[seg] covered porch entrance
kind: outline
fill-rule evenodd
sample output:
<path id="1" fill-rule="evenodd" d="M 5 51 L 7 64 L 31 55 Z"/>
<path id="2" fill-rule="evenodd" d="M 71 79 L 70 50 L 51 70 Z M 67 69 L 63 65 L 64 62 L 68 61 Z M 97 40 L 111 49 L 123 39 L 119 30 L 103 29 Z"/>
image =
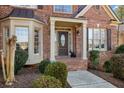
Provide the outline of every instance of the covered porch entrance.
<path id="1" fill-rule="evenodd" d="M 66 64 L 67 64 L 69 70 L 76 70 L 81 68 L 82 69 L 87 69 L 87 38 L 87 20 L 85 19 L 80 19 L 68 18 L 52 17 L 50 19 L 50 60 L 53 61 L 60 61 L 65 63 Z"/>

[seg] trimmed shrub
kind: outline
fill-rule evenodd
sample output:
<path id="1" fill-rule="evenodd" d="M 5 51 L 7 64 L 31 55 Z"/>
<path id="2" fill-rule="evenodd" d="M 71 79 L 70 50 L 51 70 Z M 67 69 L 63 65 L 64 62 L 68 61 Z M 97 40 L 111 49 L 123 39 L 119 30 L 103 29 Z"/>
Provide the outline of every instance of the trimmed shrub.
<path id="1" fill-rule="evenodd" d="M 49 63 L 50 65 L 50 61 L 48 60 L 44 60 L 40 62 L 39 67 L 39 71 L 43 74 L 45 70 L 45 69 L 48 65 Z"/>
<path id="2" fill-rule="evenodd" d="M 118 46 L 115 52 L 117 54 L 119 54 L 124 53 L 124 45 L 120 45 L 119 48 Z"/>
<path id="3" fill-rule="evenodd" d="M 65 87 L 66 87 L 67 79 L 67 68 L 65 64 L 60 62 L 55 62 L 50 64 L 46 67 L 45 72 L 45 73 L 43 74 L 48 75 L 55 77 L 55 78 L 60 80 L 62 82 L 62 86 Z"/>
<path id="4" fill-rule="evenodd" d="M 105 62 L 103 66 L 103 67 L 105 71 L 106 72 L 111 73 L 112 71 L 112 64 L 110 60 L 109 60 Z"/>
<path id="5" fill-rule="evenodd" d="M 44 76 L 46 75 L 42 76 L 41 76 L 37 79 L 32 82 L 32 87 L 35 88 L 62 88 L 62 84 L 59 80 L 54 77 L 50 76 Z"/>
<path id="6" fill-rule="evenodd" d="M 25 51 L 21 49 L 17 50 L 15 52 L 15 61 L 14 65 L 15 69 L 14 67 L 14 73 L 17 74 L 18 74 L 18 71 L 22 69 L 22 68 L 25 64 L 28 58 L 28 53 Z"/>
<path id="7" fill-rule="evenodd" d="M 93 67 L 93 68 L 97 69 L 97 65 L 99 64 L 99 51 L 95 50 L 91 50 L 93 51 L 90 51 L 90 59 L 92 63 Z"/>
<path id="8" fill-rule="evenodd" d="M 120 79 L 124 79 L 124 54 L 117 54 L 113 55 L 112 59 L 111 57 L 112 66 L 112 70 L 113 76 Z"/>

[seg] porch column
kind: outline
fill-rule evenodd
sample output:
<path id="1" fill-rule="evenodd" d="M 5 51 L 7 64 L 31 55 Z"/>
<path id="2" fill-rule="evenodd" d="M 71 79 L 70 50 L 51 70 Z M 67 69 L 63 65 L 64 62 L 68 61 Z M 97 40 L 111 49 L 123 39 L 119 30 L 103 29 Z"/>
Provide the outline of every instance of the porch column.
<path id="1" fill-rule="evenodd" d="M 82 58 L 85 60 L 87 60 L 87 25 L 88 24 L 84 23 L 82 25 L 83 35 L 83 39 L 82 37 L 83 41 L 83 46 L 82 53 L 83 51 L 82 55 Z"/>
<path id="2" fill-rule="evenodd" d="M 55 61 L 55 20 L 51 20 L 50 25 L 50 59 L 51 61 Z"/>

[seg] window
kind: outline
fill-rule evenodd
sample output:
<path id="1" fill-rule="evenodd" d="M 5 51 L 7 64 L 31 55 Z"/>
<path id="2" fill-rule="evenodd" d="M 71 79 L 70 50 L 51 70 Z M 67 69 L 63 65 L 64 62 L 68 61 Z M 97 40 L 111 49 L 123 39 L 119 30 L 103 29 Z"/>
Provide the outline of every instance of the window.
<path id="1" fill-rule="evenodd" d="M 55 5 L 54 8 L 54 12 L 69 13 L 72 13 L 72 6 L 70 5 Z"/>
<path id="2" fill-rule="evenodd" d="M 9 28 L 6 27 L 5 30 L 5 34 L 6 38 L 9 38 L 9 33 L 10 35 L 9 30 Z"/>
<path id="3" fill-rule="evenodd" d="M 97 5 L 95 7 L 98 11 L 100 7 L 101 6 Z"/>
<path id="4" fill-rule="evenodd" d="M 89 48 L 87 49 L 92 50 L 106 50 L 107 44 L 106 34 L 107 34 L 105 29 L 98 29 L 94 28 L 96 29 L 89 28 L 88 31 L 88 46 Z"/>
<path id="5" fill-rule="evenodd" d="M 34 32 L 34 52 L 35 54 L 39 53 L 39 32 L 40 31 L 36 30 Z"/>
<path id="6" fill-rule="evenodd" d="M 22 49 L 28 52 L 28 27 L 16 27 L 16 34 L 17 38 L 16 45 L 16 49 Z"/>

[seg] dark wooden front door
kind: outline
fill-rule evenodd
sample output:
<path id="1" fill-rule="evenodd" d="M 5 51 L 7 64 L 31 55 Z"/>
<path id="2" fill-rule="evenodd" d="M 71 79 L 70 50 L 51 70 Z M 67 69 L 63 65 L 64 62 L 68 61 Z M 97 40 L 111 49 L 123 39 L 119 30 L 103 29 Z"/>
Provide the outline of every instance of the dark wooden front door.
<path id="1" fill-rule="evenodd" d="M 59 52 L 59 56 L 67 56 L 68 54 L 68 32 L 58 32 L 58 42 L 59 46 L 58 47 L 59 51 L 57 52 Z"/>

